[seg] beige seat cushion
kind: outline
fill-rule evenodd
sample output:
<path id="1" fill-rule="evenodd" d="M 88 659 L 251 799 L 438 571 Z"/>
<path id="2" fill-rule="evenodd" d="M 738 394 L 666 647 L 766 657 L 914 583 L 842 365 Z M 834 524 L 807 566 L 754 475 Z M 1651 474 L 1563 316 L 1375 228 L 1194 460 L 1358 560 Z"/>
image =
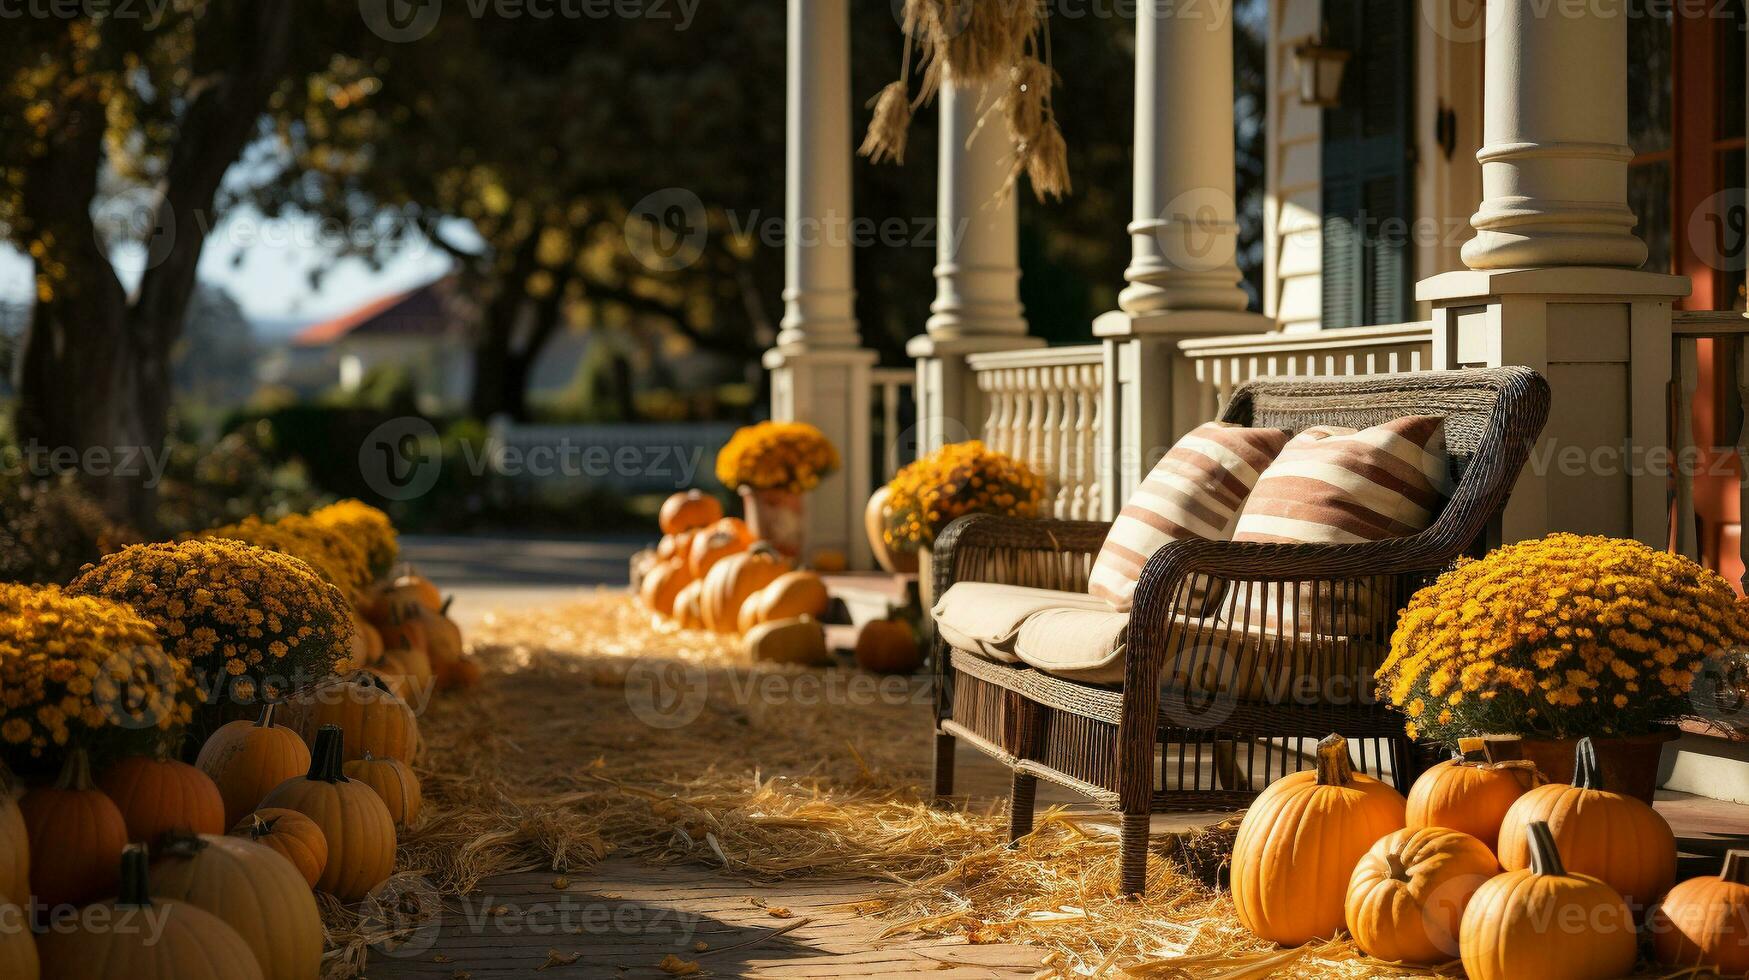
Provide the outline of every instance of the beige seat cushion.
<path id="1" fill-rule="evenodd" d="M 952 647 L 1003 662 L 1015 663 L 1014 644 L 1023 622 L 1039 611 L 1056 607 L 1065 608 L 1110 611 L 1105 602 L 1085 594 L 1000 584 L 967 581 L 954 584 L 937 601 L 932 611 L 936 627 L 943 639 Z"/>
<path id="2" fill-rule="evenodd" d="M 1220 693 L 1244 700 L 1274 703 L 1328 703 L 1370 696 L 1371 676 L 1384 652 L 1375 644 L 1346 637 L 1283 634 L 1254 623 L 1249 627 L 1225 624 L 1213 619 L 1194 620 L 1176 616 L 1172 650 L 1162 685 L 1202 693 Z M 1124 677 L 1129 615 L 1106 609 L 1050 608 L 1031 614 L 1020 627 L 1012 649 L 1020 662 L 1062 678 L 1090 684 L 1122 684 Z"/>

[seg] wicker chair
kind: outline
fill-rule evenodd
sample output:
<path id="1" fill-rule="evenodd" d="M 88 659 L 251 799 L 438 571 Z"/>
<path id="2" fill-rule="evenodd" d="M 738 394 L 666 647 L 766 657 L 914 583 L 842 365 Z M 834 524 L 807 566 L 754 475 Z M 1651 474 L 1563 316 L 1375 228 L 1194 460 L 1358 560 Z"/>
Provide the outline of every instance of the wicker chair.
<path id="1" fill-rule="evenodd" d="M 935 641 L 936 701 L 935 794 L 952 794 L 955 740 L 963 739 L 1012 770 L 1011 836 L 1031 830 L 1036 779 L 1049 779 L 1121 814 L 1122 886 L 1128 894 L 1144 891 L 1150 813 L 1242 809 L 1272 779 L 1306 766 L 1309 746 L 1328 732 L 1341 732 L 1360 750 L 1360 767 L 1406 787 L 1426 761 L 1403 733 L 1402 719 L 1375 702 L 1372 678 L 1407 597 L 1459 557 L 1488 547 L 1499 512 L 1548 415 L 1547 382 L 1530 369 L 1506 368 L 1321 380 L 1260 378 L 1236 389 L 1222 417 L 1229 422 L 1297 431 L 1318 423 L 1362 427 L 1413 414 L 1443 414 L 1456 489 L 1429 529 L 1409 537 L 1354 545 L 1285 545 L 1196 540 L 1173 543 L 1153 554 L 1142 572 L 1128 624 L 1121 685 L 1083 684 L 1019 664 L 996 662 Z M 937 597 L 962 580 L 1082 592 L 1109 525 L 1098 522 L 1016 519 L 982 515 L 957 519 L 938 536 L 931 565 Z"/>

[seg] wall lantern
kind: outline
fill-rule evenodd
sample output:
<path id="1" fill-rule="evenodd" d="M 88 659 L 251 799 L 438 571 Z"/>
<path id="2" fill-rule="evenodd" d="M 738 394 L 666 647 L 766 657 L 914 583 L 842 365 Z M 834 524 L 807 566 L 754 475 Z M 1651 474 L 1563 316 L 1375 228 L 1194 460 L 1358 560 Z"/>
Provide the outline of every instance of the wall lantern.
<path id="1" fill-rule="evenodd" d="M 1350 51 L 1324 45 L 1321 39 L 1306 39 L 1294 47 L 1293 53 L 1299 84 L 1299 98 L 1302 105 L 1328 108 L 1339 107 L 1341 86 L 1346 66 L 1352 55 Z"/>

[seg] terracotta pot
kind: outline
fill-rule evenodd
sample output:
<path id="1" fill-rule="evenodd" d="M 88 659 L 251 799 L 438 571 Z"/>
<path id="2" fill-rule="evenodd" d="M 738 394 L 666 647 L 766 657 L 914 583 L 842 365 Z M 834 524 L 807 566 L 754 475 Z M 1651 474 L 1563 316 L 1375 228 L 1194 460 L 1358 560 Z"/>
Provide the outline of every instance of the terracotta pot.
<path id="1" fill-rule="evenodd" d="M 885 504 L 890 495 L 890 487 L 882 486 L 871 496 L 865 509 L 865 527 L 872 554 L 880 567 L 893 574 L 912 574 L 917 572 L 919 565 L 917 552 L 895 550 L 886 543 L 884 535 L 885 519 Z"/>
<path id="2" fill-rule="evenodd" d="M 739 489 L 743 504 L 745 521 L 755 537 L 768 543 L 784 557 L 794 563 L 800 558 L 806 539 L 806 521 L 805 498 L 802 493 L 779 489 L 757 490 L 744 486 Z"/>
<path id="3" fill-rule="evenodd" d="M 1652 802 L 1658 783 L 1661 753 L 1664 744 L 1679 736 L 1673 729 L 1643 735 L 1613 738 L 1593 737 L 1592 742 L 1598 758 L 1604 789 Z M 1518 744 L 1522 757 L 1535 763 L 1538 769 L 1553 783 L 1570 783 L 1573 777 L 1574 761 L 1577 739 L 1541 739 L 1525 738 Z"/>

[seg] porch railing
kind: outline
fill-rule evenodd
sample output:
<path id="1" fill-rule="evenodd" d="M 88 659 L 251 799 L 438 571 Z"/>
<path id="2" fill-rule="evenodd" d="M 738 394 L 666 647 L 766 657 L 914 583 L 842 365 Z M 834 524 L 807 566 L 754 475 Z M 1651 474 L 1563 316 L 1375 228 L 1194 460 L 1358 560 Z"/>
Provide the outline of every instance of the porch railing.
<path id="1" fill-rule="evenodd" d="M 1197 420 L 1216 418 L 1234 389 L 1242 382 L 1256 377 L 1289 377 L 1356 376 L 1428 369 L 1432 362 L 1432 325 L 1429 321 L 1398 324 L 1285 333 L 1277 332 L 1184 340 L 1178 344 L 1180 352 L 1192 365 L 1200 393 L 1194 414 Z"/>
<path id="2" fill-rule="evenodd" d="M 890 481 L 900 468 L 914 459 L 917 445 L 914 423 L 905 421 L 906 408 L 915 404 L 913 394 L 916 378 L 915 368 L 876 368 L 870 370 L 870 381 L 877 418 L 875 424 L 875 443 L 877 450 L 875 481 L 877 486 Z"/>
<path id="3" fill-rule="evenodd" d="M 1102 498 L 1097 460 L 1105 352 L 1100 344 L 975 354 L 968 358 L 984 407 L 981 438 L 991 448 L 1024 461 L 1046 477 L 1047 512 L 1060 519 L 1086 519 L 1099 516 Z"/>
<path id="4" fill-rule="evenodd" d="M 1749 426 L 1743 423 L 1749 411 L 1749 316 L 1741 312 L 1677 311 L 1673 316 L 1673 351 L 1671 388 L 1672 506 L 1671 545 L 1677 553 L 1699 560 L 1705 557 L 1702 544 L 1696 506 L 1696 473 L 1727 473 L 1727 469 L 1716 465 L 1735 455 L 1737 465 L 1730 475 L 1738 484 L 1739 515 L 1749 515 L 1749 465 Z M 1696 446 L 1693 406 L 1699 385 L 1702 341 L 1710 341 L 1720 355 L 1714 362 L 1726 366 L 1725 382 L 1715 388 L 1724 396 L 1715 407 L 1711 446 Z M 1745 566 L 1749 569 L 1749 539 L 1739 535 L 1738 547 Z M 1721 537 L 1715 545 L 1722 553 L 1725 543 Z M 1749 588 L 1749 574 L 1744 575 L 1744 585 Z M 1725 448 L 1727 438 L 1734 439 L 1729 449 Z"/>

